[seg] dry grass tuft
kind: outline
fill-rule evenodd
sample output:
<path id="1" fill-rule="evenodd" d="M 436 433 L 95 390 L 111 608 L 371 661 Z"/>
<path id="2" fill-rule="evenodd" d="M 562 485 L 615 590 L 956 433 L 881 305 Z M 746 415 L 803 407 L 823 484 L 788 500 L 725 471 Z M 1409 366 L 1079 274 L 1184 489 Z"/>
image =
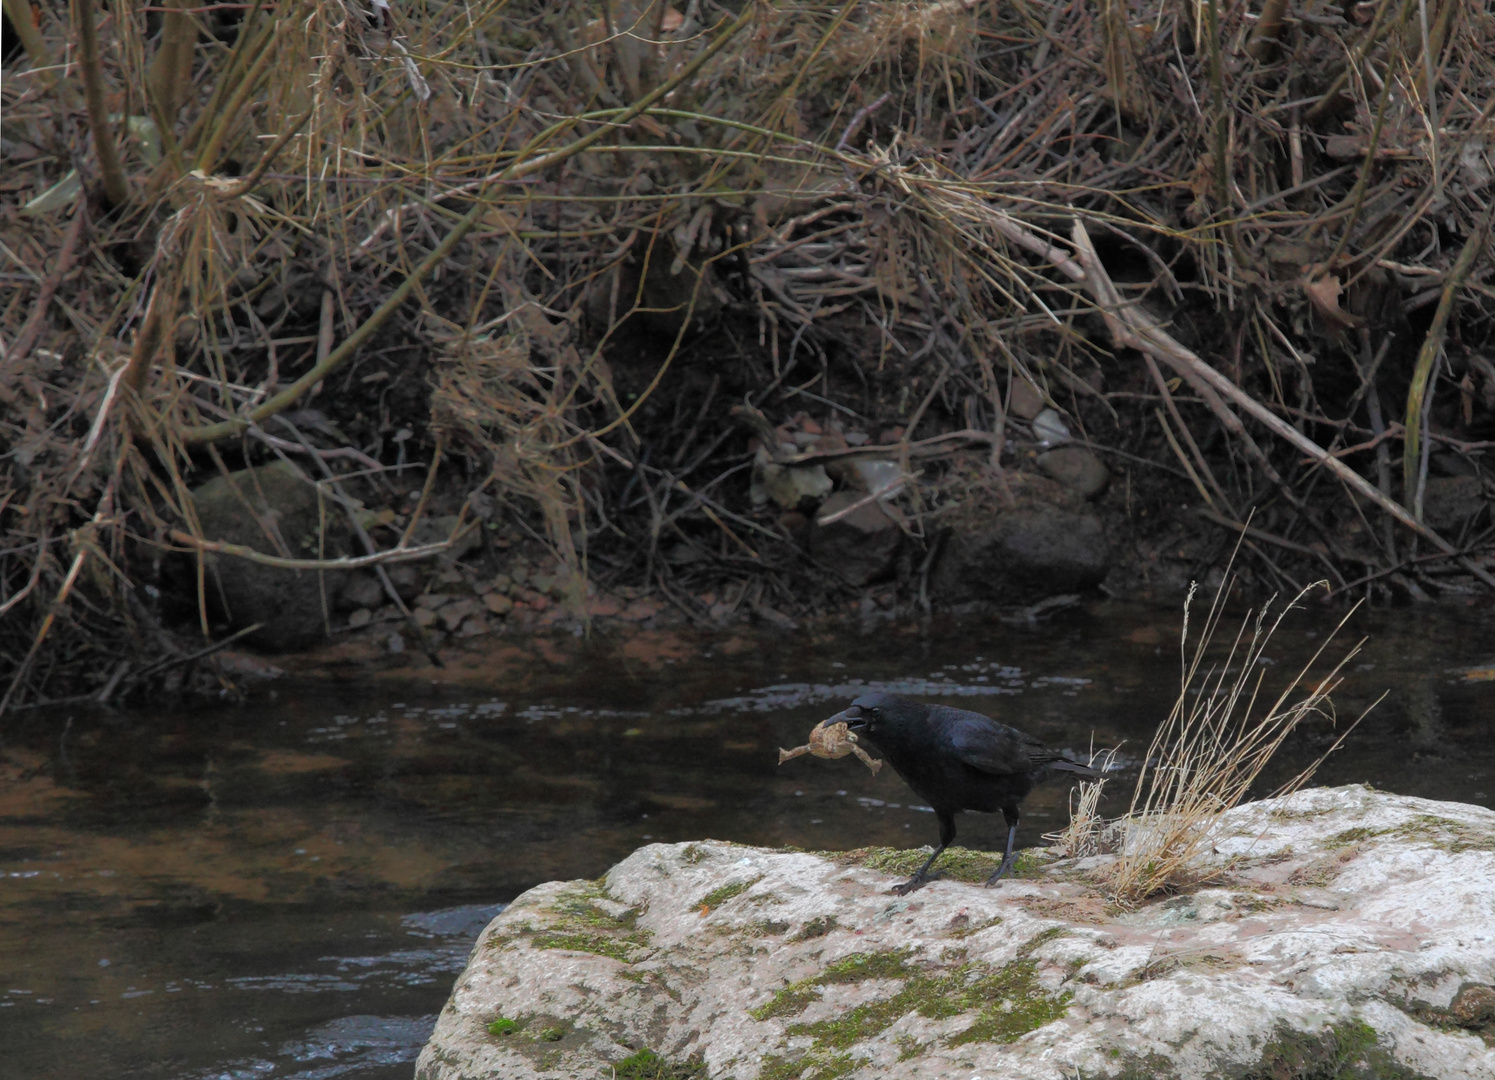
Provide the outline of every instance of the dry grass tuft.
<path id="1" fill-rule="evenodd" d="M 1071 790 L 1069 806 L 1069 823 L 1065 829 L 1057 833 L 1045 834 L 1044 839 L 1051 841 L 1053 854 L 1061 858 L 1084 858 L 1105 853 L 1113 848 L 1110 842 L 1110 828 L 1099 811 L 1101 797 L 1108 780 L 1104 775 L 1098 779 L 1081 781 L 1076 788 Z M 1098 752 L 1092 752 L 1086 764 L 1104 774 L 1112 769 L 1120 747 Z"/>
<path id="2" fill-rule="evenodd" d="M 1188 655 L 1189 613 L 1194 591 L 1189 592 L 1180 644 L 1182 671 L 1180 692 L 1170 715 L 1158 729 L 1144 759 L 1127 815 L 1114 825 L 1119 854 L 1108 872 L 1113 903 L 1126 907 L 1158 893 L 1195 884 L 1219 868 L 1210 858 L 1222 816 L 1245 797 L 1277 750 L 1300 724 L 1313 717 L 1336 720 L 1330 694 L 1340 684 L 1343 666 L 1358 653 L 1362 641 L 1350 649 L 1323 676 L 1308 677 L 1354 608 L 1264 708 L 1258 708 L 1269 671 L 1265 650 L 1286 616 L 1310 590 L 1305 590 L 1274 614 L 1274 598 L 1242 620 L 1225 658 L 1206 665 L 1206 654 L 1223 618 L 1224 599 L 1234 581 L 1227 575 L 1212 604 L 1202 632 Z M 1357 717 L 1327 751 L 1271 794 L 1282 795 L 1299 789 L 1359 722 Z M 1100 834 L 1092 815 L 1071 826 L 1092 839 Z"/>

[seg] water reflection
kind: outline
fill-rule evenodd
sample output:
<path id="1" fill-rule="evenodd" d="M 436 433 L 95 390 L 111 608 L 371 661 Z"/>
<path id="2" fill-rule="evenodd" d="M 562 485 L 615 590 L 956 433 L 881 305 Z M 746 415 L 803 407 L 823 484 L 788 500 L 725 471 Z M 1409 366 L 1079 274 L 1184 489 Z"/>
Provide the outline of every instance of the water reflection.
<path id="1" fill-rule="evenodd" d="M 1075 752 L 1121 743 L 1130 770 L 1177 690 L 1176 611 L 1099 603 L 1031 628 L 958 623 L 923 634 L 890 626 L 868 636 L 600 640 L 561 657 L 539 650 L 522 664 L 509 663 L 476 689 L 290 687 L 249 705 L 182 711 L 24 716 L 0 751 L 0 1040 L 0 1077 L 349 1077 L 358 1080 L 403 1080 L 476 935 L 502 902 L 543 879 L 594 877 L 642 843 L 706 837 L 817 849 L 929 841 L 929 813 L 888 769 L 875 778 L 853 760 L 777 762 L 776 748 L 800 745 L 813 724 L 861 693 L 882 689 L 979 709 Z M 1373 638 L 1338 703 L 1349 717 L 1388 687 L 1393 693 L 1320 773 L 1322 782 L 1368 781 L 1393 791 L 1488 804 L 1495 789 L 1495 681 L 1464 677 L 1467 667 L 1488 663 L 1489 617 L 1441 610 L 1370 617 L 1358 628 Z M 1025 805 L 1024 843 L 1064 823 L 1067 788 L 1041 786 Z M 1330 619 L 1308 611 L 1304 631 L 1274 642 L 1275 674 L 1307 655 Z M 1288 775 L 1323 750 L 1336 731 L 1322 723 L 1293 738 L 1278 772 Z M 977 815 L 961 822 L 962 843 L 997 846 L 1002 822 Z M 1109 812 L 1118 811 L 1130 772 L 1123 772 Z"/>

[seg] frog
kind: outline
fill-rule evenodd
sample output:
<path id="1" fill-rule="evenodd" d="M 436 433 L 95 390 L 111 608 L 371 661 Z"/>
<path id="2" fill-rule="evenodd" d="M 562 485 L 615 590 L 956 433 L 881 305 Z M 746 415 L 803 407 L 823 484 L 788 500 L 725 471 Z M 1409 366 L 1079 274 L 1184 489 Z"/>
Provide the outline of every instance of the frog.
<path id="1" fill-rule="evenodd" d="M 779 749 L 779 764 L 807 753 L 826 759 L 835 759 L 854 754 L 867 766 L 875 777 L 883 766 L 883 760 L 872 758 L 858 743 L 857 735 L 849 731 L 847 723 L 843 721 L 833 722 L 826 720 L 817 725 L 810 733 L 808 743 L 792 750 Z"/>

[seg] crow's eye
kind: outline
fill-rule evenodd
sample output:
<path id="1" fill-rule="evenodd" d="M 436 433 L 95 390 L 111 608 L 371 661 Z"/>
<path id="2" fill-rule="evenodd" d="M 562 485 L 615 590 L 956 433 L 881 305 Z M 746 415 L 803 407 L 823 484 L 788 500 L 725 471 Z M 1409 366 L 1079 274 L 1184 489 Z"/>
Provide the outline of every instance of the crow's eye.
<path id="1" fill-rule="evenodd" d="M 871 718 L 876 718 L 880 716 L 880 710 L 876 708 L 871 708 L 867 710 L 868 714 Z"/>

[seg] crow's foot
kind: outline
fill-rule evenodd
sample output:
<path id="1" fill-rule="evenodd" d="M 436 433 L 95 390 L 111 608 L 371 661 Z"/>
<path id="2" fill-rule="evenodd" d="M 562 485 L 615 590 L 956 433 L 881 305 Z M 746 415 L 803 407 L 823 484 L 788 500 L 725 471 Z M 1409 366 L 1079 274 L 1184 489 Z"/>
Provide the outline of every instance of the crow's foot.
<path id="1" fill-rule="evenodd" d="M 943 872 L 938 872 L 931 874 L 917 874 L 908 881 L 894 887 L 890 890 L 891 894 L 902 896 L 908 895 L 932 881 L 937 880 L 943 876 Z"/>
<path id="2" fill-rule="evenodd" d="M 1005 858 L 997 870 L 989 877 L 985 883 L 985 887 L 993 887 L 1007 874 L 1012 870 L 1015 861 L 1015 857 L 1010 856 Z"/>

